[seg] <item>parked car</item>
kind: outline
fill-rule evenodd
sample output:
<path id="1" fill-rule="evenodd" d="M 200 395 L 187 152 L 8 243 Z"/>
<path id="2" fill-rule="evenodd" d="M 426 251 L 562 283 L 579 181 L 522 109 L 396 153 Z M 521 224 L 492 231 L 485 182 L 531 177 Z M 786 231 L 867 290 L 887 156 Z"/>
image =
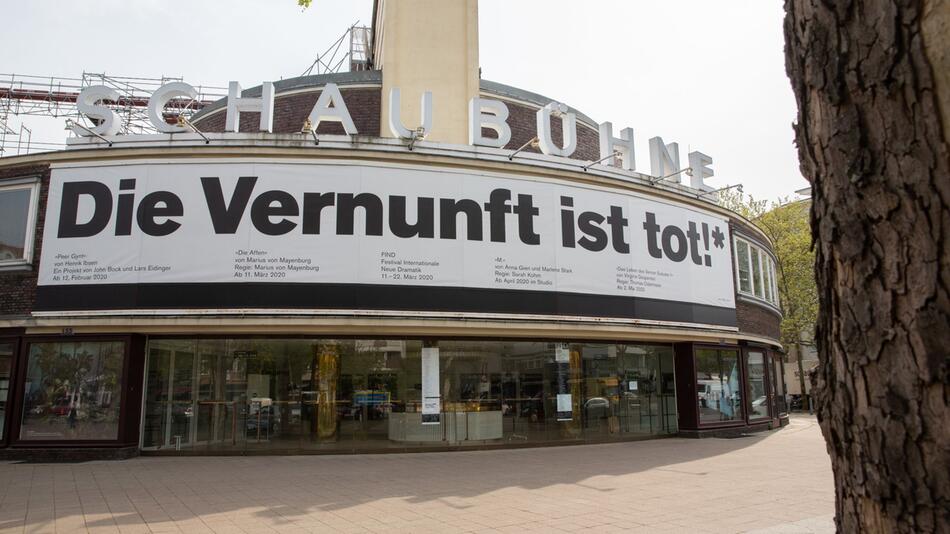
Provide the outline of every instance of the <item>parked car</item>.
<path id="1" fill-rule="evenodd" d="M 66 416 L 69 414 L 70 408 L 71 403 L 69 397 L 60 397 L 55 401 L 51 411 L 54 415 L 61 416 Z"/>

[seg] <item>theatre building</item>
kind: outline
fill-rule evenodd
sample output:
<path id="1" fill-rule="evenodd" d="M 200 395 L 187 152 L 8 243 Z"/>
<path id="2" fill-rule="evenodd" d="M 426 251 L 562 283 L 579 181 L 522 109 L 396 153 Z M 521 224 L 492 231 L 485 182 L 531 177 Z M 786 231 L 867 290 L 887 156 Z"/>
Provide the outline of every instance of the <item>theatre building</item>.
<path id="1" fill-rule="evenodd" d="M 596 122 L 577 109 L 529 91 L 482 79 L 478 71 L 476 0 L 440 3 L 422 16 L 412 12 L 414 1 L 376 3 L 370 57 L 363 70 L 285 79 L 242 90 L 232 83 L 231 94 L 179 123 L 158 118 L 155 134 L 120 134 L 106 88 L 89 88 L 83 117 L 65 150 L 0 158 L 0 457 L 125 457 L 138 454 L 338 453 L 540 446 L 679 436 L 700 437 L 773 429 L 787 422 L 775 262 L 769 239 L 751 223 L 716 204 L 712 158 L 696 151 L 680 161 L 679 146 L 654 136 L 638 158 L 632 130 Z M 173 84 L 154 93 L 150 102 L 160 118 L 165 101 L 189 96 L 187 84 Z"/>

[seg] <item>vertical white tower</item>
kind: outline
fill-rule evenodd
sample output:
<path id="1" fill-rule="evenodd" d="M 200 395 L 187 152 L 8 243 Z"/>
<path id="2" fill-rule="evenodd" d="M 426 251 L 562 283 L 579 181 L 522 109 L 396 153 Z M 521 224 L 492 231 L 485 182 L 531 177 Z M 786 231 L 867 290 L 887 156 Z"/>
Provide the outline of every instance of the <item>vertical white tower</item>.
<path id="1" fill-rule="evenodd" d="M 478 31 L 478 0 L 379 0 L 375 15 L 374 59 L 376 68 L 381 69 L 383 78 L 381 129 L 382 136 L 391 136 L 389 121 L 391 88 L 398 88 L 400 93 L 400 114 L 405 127 L 413 129 L 421 124 L 421 97 L 426 90 L 432 93 L 433 124 L 426 140 L 465 145 L 468 141 L 468 101 L 479 94 Z"/>

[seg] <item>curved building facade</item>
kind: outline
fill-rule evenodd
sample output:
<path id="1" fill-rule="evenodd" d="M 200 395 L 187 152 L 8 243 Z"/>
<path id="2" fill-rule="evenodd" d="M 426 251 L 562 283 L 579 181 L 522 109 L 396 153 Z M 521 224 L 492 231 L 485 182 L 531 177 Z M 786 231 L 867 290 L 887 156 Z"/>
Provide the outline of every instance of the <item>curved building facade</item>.
<path id="1" fill-rule="evenodd" d="M 387 135 L 384 69 L 298 78 L 273 83 L 272 128 L 260 132 L 261 112 L 241 111 L 230 128 L 228 101 L 210 105 L 190 120 L 197 132 L 78 138 L 63 152 L 1 158 L 0 355 L 3 454 L 222 454 L 456 449 L 598 442 L 675 435 L 699 437 L 774 428 L 787 422 L 773 253 L 768 238 L 747 221 L 715 204 L 703 191 L 622 168 L 601 152 L 600 126 L 577 110 L 559 107 L 550 123 L 550 140 L 562 147 L 568 116 L 575 120 L 576 148 L 567 156 L 541 154 L 533 142 L 549 98 L 480 79 L 477 98 L 505 103 L 510 141 L 494 148 Z M 312 113 L 327 90 L 339 92 L 357 133 Z M 253 100 L 266 91 L 258 86 L 239 96 Z"/>

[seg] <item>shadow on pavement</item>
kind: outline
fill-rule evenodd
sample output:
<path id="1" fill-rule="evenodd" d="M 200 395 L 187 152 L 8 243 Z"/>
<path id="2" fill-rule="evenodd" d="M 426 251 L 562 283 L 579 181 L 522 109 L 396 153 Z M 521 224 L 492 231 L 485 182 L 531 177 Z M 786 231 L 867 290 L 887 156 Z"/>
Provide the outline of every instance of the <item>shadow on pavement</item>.
<path id="1" fill-rule="evenodd" d="M 733 439 L 691 439 L 671 438 L 609 444 L 478 451 L 370 455 L 247 457 L 147 457 L 118 462 L 93 462 L 77 465 L 0 465 L 0 479 L 7 494 L 30 484 L 31 499 L 48 489 L 50 500 L 74 490 L 80 502 L 74 513 L 86 517 L 86 527 L 117 525 L 172 521 L 251 509 L 264 521 L 289 521 L 322 510 L 344 519 L 366 504 L 415 504 L 405 508 L 423 514 L 427 502 L 462 510 L 472 506 L 467 499 L 516 488 L 545 491 L 536 508 L 557 510 L 559 486 L 578 486 L 593 504 L 617 491 L 610 481 L 617 477 L 654 469 L 658 477 L 677 477 L 688 487 L 691 480 L 709 476 L 708 462 L 696 462 L 748 448 L 787 429 Z M 99 507 L 109 514 L 99 520 L 89 521 L 89 510 Z M 56 522 L 71 513 L 57 502 Z"/>

